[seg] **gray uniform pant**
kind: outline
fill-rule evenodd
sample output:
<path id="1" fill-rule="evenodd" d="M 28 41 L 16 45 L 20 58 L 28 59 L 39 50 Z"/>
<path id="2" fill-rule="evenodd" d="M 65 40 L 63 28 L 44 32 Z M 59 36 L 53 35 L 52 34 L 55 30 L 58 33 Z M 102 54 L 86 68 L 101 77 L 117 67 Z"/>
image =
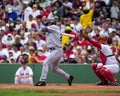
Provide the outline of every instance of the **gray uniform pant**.
<path id="1" fill-rule="evenodd" d="M 59 66 L 59 62 L 63 54 L 63 50 L 60 48 L 56 48 L 58 49 L 50 50 L 50 54 L 43 63 L 42 71 L 40 79 L 40 81 L 46 81 L 48 71 L 49 65 L 51 68 L 51 70 L 57 74 L 61 75 L 63 77 L 67 80 L 69 79 L 70 75 L 62 70 L 57 66 Z"/>

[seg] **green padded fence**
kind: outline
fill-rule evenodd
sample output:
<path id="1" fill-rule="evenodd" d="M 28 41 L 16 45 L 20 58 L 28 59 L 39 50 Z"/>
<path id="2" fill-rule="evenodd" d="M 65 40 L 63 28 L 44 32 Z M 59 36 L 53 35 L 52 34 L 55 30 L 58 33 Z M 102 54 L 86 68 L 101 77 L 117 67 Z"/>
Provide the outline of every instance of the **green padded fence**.
<path id="1" fill-rule="evenodd" d="M 60 64 L 60 66 L 58 66 L 66 72 L 73 75 L 74 76 L 74 80 L 73 83 L 77 83 L 81 84 L 88 83 L 95 83 L 99 80 L 98 79 L 93 72 L 89 63 L 88 65 L 86 64 L 87 65 L 77 64 Z M 0 83 L 14 83 L 14 76 L 16 71 L 21 65 L 19 64 L 0 64 Z M 52 72 L 50 68 L 49 69 L 47 80 L 47 83 L 53 83 L 58 84 L 63 83 L 67 83 L 67 81 L 65 79 L 58 75 Z M 40 64 L 28 64 L 28 67 L 29 65 L 32 69 L 34 74 L 33 81 L 34 79 L 34 83 L 38 82 L 39 79 L 41 74 L 42 65 Z M 116 77 L 118 80 L 119 82 L 120 80 L 120 71 L 119 74 L 116 75 Z"/>

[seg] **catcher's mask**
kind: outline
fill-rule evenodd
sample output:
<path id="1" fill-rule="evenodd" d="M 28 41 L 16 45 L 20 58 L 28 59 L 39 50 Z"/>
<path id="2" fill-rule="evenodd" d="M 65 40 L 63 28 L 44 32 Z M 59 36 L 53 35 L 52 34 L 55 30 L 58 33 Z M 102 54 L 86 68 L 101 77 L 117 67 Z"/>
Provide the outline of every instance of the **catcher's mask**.
<path id="1" fill-rule="evenodd" d="M 108 42 L 108 38 L 101 36 L 100 35 L 97 39 L 98 42 L 102 44 L 104 44 Z"/>

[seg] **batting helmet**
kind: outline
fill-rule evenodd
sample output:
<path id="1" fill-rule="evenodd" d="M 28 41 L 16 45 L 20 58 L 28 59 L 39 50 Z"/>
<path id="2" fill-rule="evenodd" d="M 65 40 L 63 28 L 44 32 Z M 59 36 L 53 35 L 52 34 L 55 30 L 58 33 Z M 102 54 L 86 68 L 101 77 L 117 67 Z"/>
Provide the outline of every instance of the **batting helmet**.
<path id="1" fill-rule="evenodd" d="M 48 19 L 45 23 L 45 25 L 52 24 L 50 25 L 55 25 L 56 24 L 56 20 L 54 19 Z"/>

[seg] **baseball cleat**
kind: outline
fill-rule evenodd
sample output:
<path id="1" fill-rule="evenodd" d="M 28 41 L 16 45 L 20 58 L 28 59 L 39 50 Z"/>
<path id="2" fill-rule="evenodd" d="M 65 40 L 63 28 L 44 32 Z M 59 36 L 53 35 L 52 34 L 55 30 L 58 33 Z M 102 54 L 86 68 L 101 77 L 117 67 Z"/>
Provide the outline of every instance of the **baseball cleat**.
<path id="1" fill-rule="evenodd" d="M 33 86 L 46 86 L 46 82 L 40 81 Z"/>
<path id="2" fill-rule="evenodd" d="M 72 82 L 74 78 L 71 74 L 68 80 L 68 85 L 71 86 L 72 84 Z"/>
<path id="3" fill-rule="evenodd" d="M 118 86 L 120 84 L 116 81 L 114 82 L 113 82 L 109 85 L 114 86 Z"/>
<path id="4" fill-rule="evenodd" d="M 104 81 L 99 81 L 95 84 L 98 85 L 109 85 L 110 83 L 106 80 Z"/>

